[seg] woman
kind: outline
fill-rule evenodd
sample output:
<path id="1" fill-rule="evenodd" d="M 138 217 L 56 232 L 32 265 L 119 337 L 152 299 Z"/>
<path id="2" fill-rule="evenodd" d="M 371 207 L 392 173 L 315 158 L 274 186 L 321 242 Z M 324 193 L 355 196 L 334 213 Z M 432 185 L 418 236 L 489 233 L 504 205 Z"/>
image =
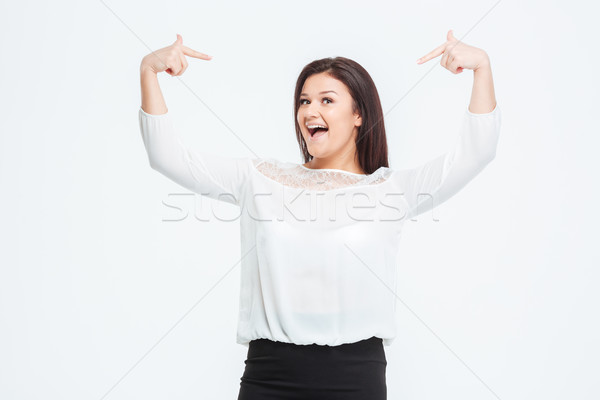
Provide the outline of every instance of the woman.
<path id="1" fill-rule="evenodd" d="M 395 338 L 396 277 L 401 229 L 405 221 L 434 207 L 452 196 L 471 180 L 494 158 L 500 129 L 500 112 L 496 104 L 489 59 L 485 51 L 459 42 L 449 30 L 446 42 L 416 62 L 423 63 L 442 54 L 441 65 L 456 75 L 466 69 L 475 71 L 472 95 L 455 146 L 447 152 L 415 168 L 396 171 L 388 167 L 387 143 L 380 100 L 375 85 L 367 72 L 354 61 L 341 57 L 316 60 L 305 67 L 298 78 L 294 95 L 295 131 L 304 163 L 298 164 L 272 158 L 228 157 L 185 146 L 173 124 L 158 85 L 157 74 L 163 71 L 178 77 L 187 69 L 186 56 L 207 60 L 211 57 L 184 46 L 180 34 L 174 44 L 145 56 L 141 64 L 142 105 L 139 111 L 140 129 L 151 167 L 191 191 L 239 206 L 241 230 L 241 283 L 237 342 L 249 348 L 237 400 L 284 399 L 386 399 L 386 362 L 384 346 L 389 346 Z"/>

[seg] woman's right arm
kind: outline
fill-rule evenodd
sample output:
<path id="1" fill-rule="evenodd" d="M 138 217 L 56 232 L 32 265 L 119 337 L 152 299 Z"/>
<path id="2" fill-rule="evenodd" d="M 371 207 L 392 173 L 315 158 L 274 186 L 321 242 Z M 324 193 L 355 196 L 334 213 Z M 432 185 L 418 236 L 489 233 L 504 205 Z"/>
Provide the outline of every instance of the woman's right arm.
<path id="1" fill-rule="evenodd" d="M 140 130 L 151 168 L 184 187 L 196 193 L 234 204 L 240 205 L 241 188 L 250 171 L 250 159 L 246 157 L 232 158 L 208 153 L 189 147 L 182 141 L 169 113 L 158 82 L 157 73 L 165 71 L 173 76 L 182 75 L 188 65 L 185 56 L 209 60 L 211 57 L 183 46 L 181 36 L 177 35 L 177 41 L 170 46 L 153 52 L 143 58 L 140 68 L 140 78 L 142 103 L 138 113 Z"/>
<path id="2" fill-rule="evenodd" d="M 149 114 L 158 115 L 167 113 L 168 110 L 159 85 L 157 74 L 142 64 L 140 71 L 141 97 L 141 108 Z"/>
<path id="3" fill-rule="evenodd" d="M 213 57 L 191 49 L 183 45 L 181 35 L 177 34 L 177 40 L 171 45 L 153 52 L 144 57 L 140 66 L 141 94 L 141 107 L 146 113 L 155 115 L 168 113 L 168 110 L 158 82 L 157 73 L 165 71 L 173 76 L 179 76 L 183 74 L 187 68 L 188 64 L 185 56 L 189 56 L 205 60 L 209 60 Z"/>

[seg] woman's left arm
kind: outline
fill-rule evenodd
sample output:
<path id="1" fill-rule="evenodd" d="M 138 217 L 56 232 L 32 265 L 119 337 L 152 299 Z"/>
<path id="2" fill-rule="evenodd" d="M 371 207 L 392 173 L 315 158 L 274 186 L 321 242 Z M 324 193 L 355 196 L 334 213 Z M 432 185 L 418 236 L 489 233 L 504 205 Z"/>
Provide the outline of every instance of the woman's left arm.
<path id="1" fill-rule="evenodd" d="M 456 75 L 466 69 L 472 69 L 474 73 L 474 81 L 470 105 L 463 115 L 463 119 L 455 145 L 447 152 L 416 167 L 397 171 L 390 178 L 402 194 L 407 205 L 407 211 L 403 218 L 409 219 L 431 209 L 444 202 L 459 191 L 485 168 L 495 157 L 500 130 L 501 120 L 500 110 L 496 103 L 489 59 L 485 51 L 457 41 L 449 30 L 446 42 L 416 62 L 421 64 L 443 53 L 441 65 Z"/>
<path id="2" fill-rule="evenodd" d="M 468 45 L 460 41 L 453 36 L 453 31 L 449 30 L 447 36 L 447 41 L 423 57 L 417 60 L 417 64 L 422 64 L 442 54 L 440 64 L 454 74 L 459 74 L 465 69 L 473 70 L 474 74 L 474 79 L 469 108 L 469 111 L 476 114 L 488 113 L 494 110 L 496 106 L 496 102 L 490 60 L 486 52 L 482 49 Z"/>
<path id="3" fill-rule="evenodd" d="M 485 57 L 485 61 L 474 70 L 474 78 L 469 107 L 469 111 L 477 114 L 482 113 L 487 113 L 493 111 L 496 106 L 494 87 L 490 62 L 486 53 L 484 51 Z"/>

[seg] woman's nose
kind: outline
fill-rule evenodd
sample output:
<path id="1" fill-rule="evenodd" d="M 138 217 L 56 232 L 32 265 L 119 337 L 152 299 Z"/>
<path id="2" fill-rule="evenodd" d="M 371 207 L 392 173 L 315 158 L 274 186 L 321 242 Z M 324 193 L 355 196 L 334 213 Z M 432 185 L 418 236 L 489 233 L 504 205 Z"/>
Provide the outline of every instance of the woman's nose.
<path id="1" fill-rule="evenodd" d="M 306 116 L 309 117 L 313 117 L 318 115 L 318 113 L 311 107 L 313 106 L 309 106 L 306 110 Z"/>

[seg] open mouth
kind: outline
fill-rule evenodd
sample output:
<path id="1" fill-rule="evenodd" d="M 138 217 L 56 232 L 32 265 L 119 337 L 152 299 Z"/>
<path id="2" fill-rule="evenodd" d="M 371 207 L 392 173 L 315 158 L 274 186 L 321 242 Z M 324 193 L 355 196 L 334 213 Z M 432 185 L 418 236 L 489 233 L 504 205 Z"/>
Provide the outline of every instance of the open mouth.
<path id="1" fill-rule="evenodd" d="M 310 132 L 311 137 L 317 137 L 322 135 L 328 131 L 328 128 L 316 127 L 314 128 L 308 128 L 309 134 Z"/>

